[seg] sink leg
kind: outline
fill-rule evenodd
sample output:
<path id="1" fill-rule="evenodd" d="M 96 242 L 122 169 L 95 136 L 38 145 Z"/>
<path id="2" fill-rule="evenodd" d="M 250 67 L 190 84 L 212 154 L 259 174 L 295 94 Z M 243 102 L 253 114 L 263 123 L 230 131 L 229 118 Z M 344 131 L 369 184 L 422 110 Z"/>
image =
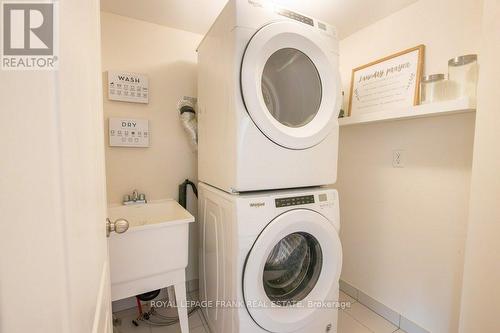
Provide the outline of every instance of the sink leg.
<path id="1" fill-rule="evenodd" d="M 181 328 L 181 333 L 189 333 L 188 318 L 187 312 L 186 291 L 185 283 L 183 282 L 174 285 L 178 313 L 180 326 Z"/>

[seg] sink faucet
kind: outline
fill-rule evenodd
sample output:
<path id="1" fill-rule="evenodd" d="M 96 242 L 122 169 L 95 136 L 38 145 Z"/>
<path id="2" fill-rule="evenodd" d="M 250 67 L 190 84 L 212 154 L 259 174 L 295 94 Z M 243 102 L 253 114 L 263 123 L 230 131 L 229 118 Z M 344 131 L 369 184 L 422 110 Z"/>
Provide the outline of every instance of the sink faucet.
<path id="1" fill-rule="evenodd" d="M 144 204 L 147 203 L 146 196 L 144 193 L 139 193 L 138 189 L 134 189 L 132 193 L 133 194 L 128 194 L 124 195 L 122 204 L 124 205 Z"/>

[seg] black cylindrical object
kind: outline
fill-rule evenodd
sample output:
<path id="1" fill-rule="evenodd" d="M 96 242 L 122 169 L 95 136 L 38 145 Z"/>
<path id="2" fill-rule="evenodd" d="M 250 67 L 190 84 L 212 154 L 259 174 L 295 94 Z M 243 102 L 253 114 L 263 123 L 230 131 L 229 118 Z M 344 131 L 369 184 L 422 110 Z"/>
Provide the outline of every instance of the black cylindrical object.
<path id="1" fill-rule="evenodd" d="M 186 179 L 184 182 L 179 185 L 179 196 L 178 201 L 179 203 L 182 207 L 187 208 L 187 189 L 188 185 L 191 186 L 196 197 L 198 197 L 198 194 L 196 185 L 192 182 L 190 180 Z"/>

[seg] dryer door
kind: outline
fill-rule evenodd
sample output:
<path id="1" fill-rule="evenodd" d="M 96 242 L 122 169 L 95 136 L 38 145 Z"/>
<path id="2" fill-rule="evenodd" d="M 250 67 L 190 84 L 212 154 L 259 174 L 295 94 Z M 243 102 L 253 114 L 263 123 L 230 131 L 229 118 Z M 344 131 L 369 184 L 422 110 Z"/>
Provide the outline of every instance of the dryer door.
<path id="1" fill-rule="evenodd" d="M 241 71 L 241 88 L 245 105 L 252 119 L 261 132 L 277 144 L 290 149 L 307 149 L 319 143 L 338 125 L 337 115 L 340 109 L 341 92 L 337 58 L 330 50 L 322 47 L 326 40 L 314 28 L 298 23 L 285 21 L 270 24 L 259 30 L 251 39 L 244 54 Z"/>
<path id="2" fill-rule="evenodd" d="M 340 277 L 342 258 L 341 246 L 338 234 L 332 223 L 319 213 L 304 209 L 297 209 L 284 213 L 272 221 L 263 231 L 255 242 L 247 258 L 243 276 L 243 291 L 246 306 L 252 318 L 260 327 L 271 332 L 290 332 L 295 331 L 307 325 L 316 318 L 318 305 L 331 306 L 337 300 L 327 300 L 327 294 L 338 281 Z M 313 307 L 311 302 L 315 302 Z"/>

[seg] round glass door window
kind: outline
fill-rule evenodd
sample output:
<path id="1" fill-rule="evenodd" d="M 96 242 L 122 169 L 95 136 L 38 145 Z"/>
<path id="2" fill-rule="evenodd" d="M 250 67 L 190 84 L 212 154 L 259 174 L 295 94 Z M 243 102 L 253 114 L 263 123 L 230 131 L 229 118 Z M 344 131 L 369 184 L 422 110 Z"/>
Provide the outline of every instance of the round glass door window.
<path id="1" fill-rule="evenodd" d="M 302 300 L 309 294 L 316 284 L 320 275 L 322 264 L 322 253 L 320 245 L 316 239 L 311 235 L 307 233 L 293 233 L 280 240 L 275 246 L 268 257 L 264 268 L 263 277 L 264 290 L 271 301 L 276 304 L 284 306 L 291 305 Z"/>
<path id="2" fill-rule="evenodd" d="M 261 83 L 263 98 L 268 110 L 275 119 L 285 126 L 296 128 L 304 126 L 313 120 L 320 108 L 322 97 L 322 88 L 320 76 L 316 67 L 309 57 L 297 49 L 289 48 L 285 48 L 277 51 L 270 56 L 265 65 L 263 72 Z"/>

